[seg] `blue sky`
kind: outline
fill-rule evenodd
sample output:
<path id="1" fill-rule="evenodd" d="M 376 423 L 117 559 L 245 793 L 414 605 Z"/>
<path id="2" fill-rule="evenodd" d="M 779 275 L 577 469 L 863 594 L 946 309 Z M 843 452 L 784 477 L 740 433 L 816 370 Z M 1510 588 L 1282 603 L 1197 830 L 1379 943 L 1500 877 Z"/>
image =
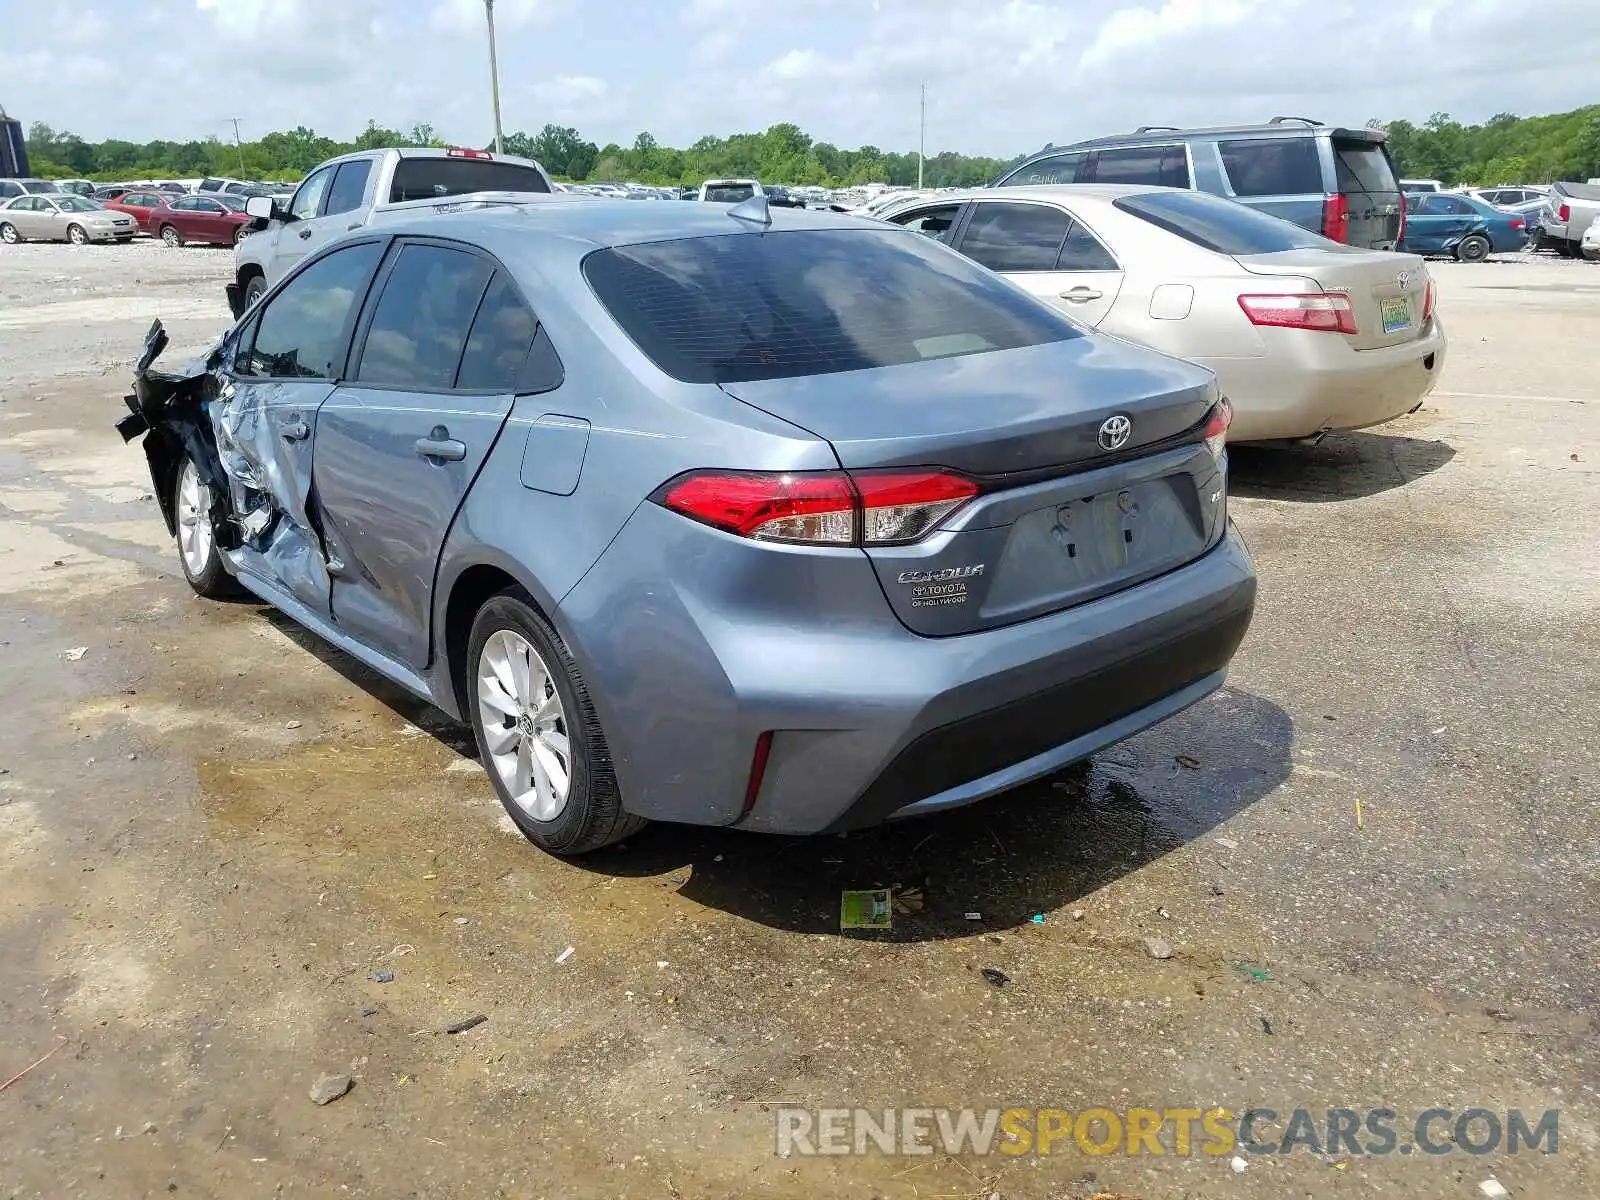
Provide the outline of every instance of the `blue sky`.
<path id="1" fill-rule="evenodd" d="M 1356 125 L 1374 116 L 1422 119 L 1440 109 L 1474 122 L 1503 109 L 1529 115 L 1600 101 L 1600 0 L 1039 0 L 497 0 L 506 129 L 534 131 L 547 121 L 571 125 L 601 144 L 647 130 L 668 145 L 792 120 L 821 141 L 904 150 L 917 146 L 919 82 L 928 85 L 928 148 L 1003 155 L 1150 123 L 1215 124 L 1289 113 Z M 491 131 L 482 0 L 77 0 L 68 5 L 0 0 L 0 102 L 12 115 L 97 139 L 231 137 L 230 116 L 242 117 L 245 137 L 302 124 L 332 136 L 350 138 L 371 118 L 400 129 L 426 120 L 451 142 L 484 143 Z"/>

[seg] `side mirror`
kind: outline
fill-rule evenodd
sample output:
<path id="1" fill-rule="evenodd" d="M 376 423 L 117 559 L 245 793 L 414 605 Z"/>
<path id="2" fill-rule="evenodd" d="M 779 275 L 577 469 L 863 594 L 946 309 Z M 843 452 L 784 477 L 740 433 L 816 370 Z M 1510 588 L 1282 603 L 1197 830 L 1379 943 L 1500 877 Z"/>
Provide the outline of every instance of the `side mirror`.
<path id="1" fill-rule="evenodd" d="M 254 196 L 247 199 L 245 209 L 247 214 L 260 220 L 271 220 L 275 214 L 276 207 L 271 197 L 267 196 Z"/>

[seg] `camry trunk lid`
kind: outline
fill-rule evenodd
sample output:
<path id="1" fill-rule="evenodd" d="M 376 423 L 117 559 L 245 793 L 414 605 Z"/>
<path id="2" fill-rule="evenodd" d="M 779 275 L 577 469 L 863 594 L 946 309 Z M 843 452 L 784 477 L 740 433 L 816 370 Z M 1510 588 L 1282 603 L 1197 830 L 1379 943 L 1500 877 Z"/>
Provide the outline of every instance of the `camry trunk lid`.
<path id="1" fill-rule="evenodd" d="M 1253 274 L 1295 281 L 1291 289 L 1348 295 L 1358 329 L 1354 335 L 1345 335 L 1353 348 L 1360 350 L 1379 349 L 1416 340 L 1423 332 L 1427 289 L 1431 278 L 1421 256 L 1348 248 L 1328 248 L 1289 250 L 1267 254 L 1235 256 L 1238 263 Z"/>
<path id="2" fill-rule="evenodd" d="M 1221 537 L 1226 520 L 1220 437 L 1208 445 L 1201 439 L 1218 397 L 1210 372 L 1112 339 L 1088 336 L 1040 346 L 844 374 L 728 383 L 722 388 L 745 403 L 807 429 L 831 443 L 842 466 L 860 481 L 882 478 L 874 473 L 914 466 L 947 468 L 976 481 L 979 493 L 914 543 L 865 547 L 893 610 L 911 631 L 930 636 L 961 634 L 1043 615 L 1135 584 L 1193 560 Z"/>

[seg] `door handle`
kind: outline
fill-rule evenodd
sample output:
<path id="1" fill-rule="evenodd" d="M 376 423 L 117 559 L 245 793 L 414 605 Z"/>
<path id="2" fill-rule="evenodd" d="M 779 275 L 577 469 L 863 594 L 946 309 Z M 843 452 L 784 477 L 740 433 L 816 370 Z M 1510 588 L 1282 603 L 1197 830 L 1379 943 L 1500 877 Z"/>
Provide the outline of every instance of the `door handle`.
<path id="1" fill-rule="evenodd" d="M 1102 291 L 1082 286 L 1078 286 L 1058 294 L 1061 298 L 1074 303 L 1083 303 L 1099 299 L 1103 297 Z"/>
<path id="2" fill-rule="evenodd" d="M 295 421 L 286 425 L 282 431 L 282 437 L 287 441 L 299 441 L 310 437 L 310 429 L 304 421 Z"/>
<path id="3" fill-rule="evenodd" d="M 421 457 L 449 461 L 460 461 L 464 459 L 467 448 L 464 442 L 450 438 L 448 430 L 445 426 L 437 425 L 431 431 L 428 437 L 420 438 L 414 443 L 414 452 Z"/>
<path id="4" fill-rule="evenodd" d="M 357 223 L 353 223 L 347 226 L 347 231 L 354 231 L 363 227 L 362 223 L 358 222 Z"/>
<path id="5" fill-rule="evenodd" d="M 308 239 L 312 236 L 313 230 L 309 228 L 304 228 L 298 232 L 298 236 L 303 240 Z"/>

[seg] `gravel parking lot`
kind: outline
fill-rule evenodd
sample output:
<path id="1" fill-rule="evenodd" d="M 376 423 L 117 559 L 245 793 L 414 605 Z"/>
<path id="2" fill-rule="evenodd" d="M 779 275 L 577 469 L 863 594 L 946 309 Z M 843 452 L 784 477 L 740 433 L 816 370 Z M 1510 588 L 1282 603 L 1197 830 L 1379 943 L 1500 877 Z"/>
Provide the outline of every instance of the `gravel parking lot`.
<path id="1" fill-rule="evenodd" d="M 1258 613 L 1223 693 L 1060 779 L 945 817 L 837 838 L 798 841 L 660 826 L 579 864 L 545 858 L 512 833 L 471 753 L 470 736 L 267 609 L 192 598 L 151 498 L 142 453 L 112 431 L 143 330 L 159 314 L 174 332 L 173 362 L 224 328 L 228 250 L 0 246 L 0 1083 L 51 1053 L 0 1095 L 0 1196 L 703 1197 L 1476 1197 L 1491 1177 L 1519 1198 L 1600 1196 L 1600 414 L 1600 265 L 1544 259 L 1434 265 L 1452 348 L 1441 389 L 1412 418 L 1300 452 L 1235 451 L 1233 509 L 1261 572 Z M 1396 1109 L 1402 1133 L 1424 1109 L 1560 1110 L 1559 1152 L 1354 1155 L 1337 1147 L 1274 1155 L 1090 1156 L 1063 1142 L 1052 1155 L 777 1157 L 773 1108 L 793 1106 L 1273 1108 L 1283 1120 L 1296 1108 Z M 920 886 L 926 905 L 879 938 L 839 936 L 840 888 Z M 324 1075 L 350 1075 L 354 1089 L 324 1108 L 307 1091 Z"/>

